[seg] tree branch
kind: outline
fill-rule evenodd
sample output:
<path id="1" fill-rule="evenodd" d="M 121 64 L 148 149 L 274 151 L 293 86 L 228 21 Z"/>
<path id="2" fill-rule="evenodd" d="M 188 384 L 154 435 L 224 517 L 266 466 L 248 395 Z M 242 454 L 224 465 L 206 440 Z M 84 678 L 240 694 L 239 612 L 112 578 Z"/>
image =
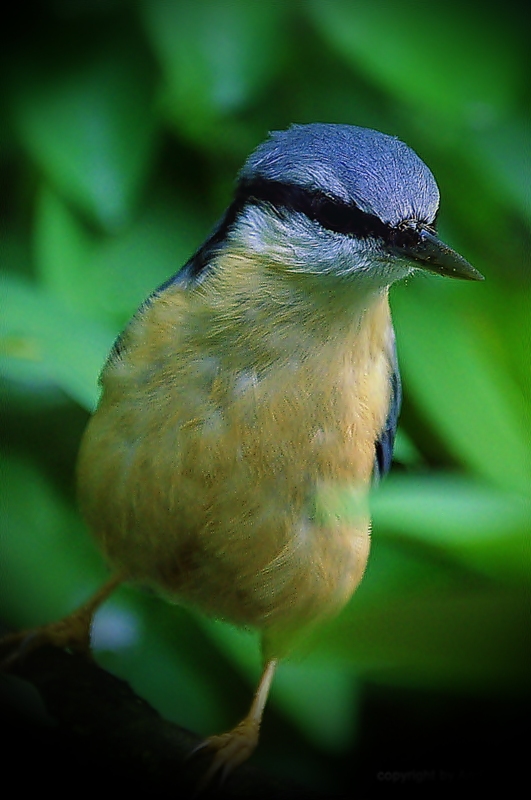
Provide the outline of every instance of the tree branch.
<path id="1" fill-rule="evenodd" d="M 43 647 L 29 655 L 8 674 L 1 675 L 2 695 L 0 701 L 9 732 L 8 741 L 2 745 L 7 764 L 17 765 L 18 785 L 26 789 L 75 782 L 85 790 L 149 791 L 151 797 L 159 791 L 174 797 L 191 797 L 212 756 L 207 752 L 189 758 L 191 751 L 202 741 L 197 735 L 164 719 L 146 702 L 137 696 L 125 682 L 111 675 L 86 658 L 50 647 Z M 247 797 L 286 800 L 293 798 L 323 800 L 323 795 L 265 774 L 251 765 L 242 765 L 227 781 L 223 788 L 215 786 L 208 789 L 205 796 L 235 798 Z"/>

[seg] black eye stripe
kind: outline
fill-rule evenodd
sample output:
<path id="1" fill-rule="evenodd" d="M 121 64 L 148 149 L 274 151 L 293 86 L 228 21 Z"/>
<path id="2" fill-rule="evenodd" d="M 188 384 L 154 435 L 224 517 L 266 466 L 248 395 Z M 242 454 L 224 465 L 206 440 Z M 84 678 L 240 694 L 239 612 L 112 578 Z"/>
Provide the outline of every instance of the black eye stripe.
<path id="1" fill-rule="evenodd" d="M 318 191 L 312 191 L 296 185 L 282 183 L 258 178 L 251 181 L 244 181 L 239 184 L 236 194 L 236 204 L 241 208 L 246 204 L 270 204 L 280 213 L 285 210 L 303 213 L 309 218 L 317 222 L 324 228 L 335 232 L 360 238 L 375 238 L 394 246 L 400 245 L 403 239 L 410 243 L 417 233 L 409 226 L 405 231 L 400 226 L 393 227 L 384 223 L 375 215 L 365 212 L 354 204 L 348 204 L 336 197 L 330 196 Z"/>
<path id="2" fill-rule="evenodd" d="M 278 210 L 284 209 L 305 214 L 309 218 L 317 222 L 325 228 L 339 233 L 355 235 L 361 237 L 385 237 L 388 227 L 375 216 L 364 212 L 354 205 L 347 204 L 338 199 L 317 191 L 312 191 L 296 185 L 270 181 L 263 179 L 256 179 L 251 182 L 244 182 L 239 185 L 237 192 L 237 200 L 255 204 L 268 203 Z"/>
<path id="3" fill-rule="evenodd" d="M 260 178 L 239 181 L 233 201 L 211 234 L 176 275 L 160 287 L 159 291 L 176 282 L 196 282 L 208 270 L 217 252 L 219 252 L 245 206 L 269 204 L 279 215 L 289 211 L 302 213 L 328 230 L 358 238 L 374 239 L 391 248 L 411 246 L 420 241 L 419 229 L 426 228 L 435 234 L 436 222 L 429 224 L 422 220 L 406 220 L 395 227 L 383 223 L 377 216 L 366 213 L 354 204 L 347 204 L 339 199 L 318 191 L 312 191 L 299 186 Z"/>

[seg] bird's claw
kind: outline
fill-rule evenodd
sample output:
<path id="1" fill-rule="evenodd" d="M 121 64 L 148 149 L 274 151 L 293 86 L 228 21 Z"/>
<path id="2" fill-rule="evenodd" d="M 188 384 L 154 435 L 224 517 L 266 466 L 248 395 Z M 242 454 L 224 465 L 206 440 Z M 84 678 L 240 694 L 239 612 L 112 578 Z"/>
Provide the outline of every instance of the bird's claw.
<path id="1" fill-rule="evenodd" d="M 9 634 L 0 640 L 0 652 L 5 652 L 8 654 L 0 660 L 0 671 L 7 671 L 17 662 L 23 660 L 28 653 L 40 646 L 40 638 L 38 629 Z"/>
<path id="2" fill-rule="evenodd" d="M 76 611 L 64 619 L 31 629 L 9 634 L 0 640 L 0 651 L 8 653 L 0 662 L 0 670 L 5 671 L 24 659 L 31 652 L 47 644 L 60 648 L 67 648 L 90 655 L 90 634 L 91 616 L 80 611 Z"/>
<path id="3" fill-rule="evenodd" d="M 205 749 L 214 751 L 213 759 L 207 771 L 197 785 L 194 797 L 202 793 L 217 776 L 220 785 L 224 783 L 228 776 L 239 766 L 251 756 L 257 745 L 259 736 L 259 723 L 255 720 L 246 718 L 230 732 L 209 737 L 192 751 L 189 757 L 193 756 L 198 752 Z"/>

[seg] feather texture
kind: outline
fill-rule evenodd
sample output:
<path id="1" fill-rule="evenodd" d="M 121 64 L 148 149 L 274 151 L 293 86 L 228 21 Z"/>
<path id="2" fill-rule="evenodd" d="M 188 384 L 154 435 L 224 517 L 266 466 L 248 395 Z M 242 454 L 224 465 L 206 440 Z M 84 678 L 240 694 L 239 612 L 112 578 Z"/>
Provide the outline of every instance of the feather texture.
<path id="1" fill-rule="evenodd" d="M 375 443 L 384 431 L 390 399 L 390 377 L 394 368 L 389 344 L 392 333 L 386 290 L 379 292 L 364 308 L 345 295 L 345 287 L 322 279 L 312 284 L 312 276 L 283 274 L 263 260 L 228 251 L 222 254 L 207 279 L 196 285 L 169 284 L 134 318 L 103 374 L 103 398 L 85 434 L 79 458 L 79 491 L 82 508 L 110 560 L 134 580 L 153 586 L 165 595 L 226 619 L 268 630 L 303 625 L 339 609 L 348 600 L 362 577 L 369 551 L 369 519 L 365 501 L 374 465 Z"/>

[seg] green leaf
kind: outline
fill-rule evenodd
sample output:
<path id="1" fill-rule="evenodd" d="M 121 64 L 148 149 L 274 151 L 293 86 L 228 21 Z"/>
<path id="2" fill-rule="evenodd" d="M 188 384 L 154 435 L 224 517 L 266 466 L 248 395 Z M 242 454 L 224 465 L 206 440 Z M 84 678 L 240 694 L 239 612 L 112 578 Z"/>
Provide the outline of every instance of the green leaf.
<path id="1" fill-rule="evenodd" d="M 528 149 L 529 129 L 529 122 L 527 118 L 515 116 L 496 125 L 485 126 L 475 133 L 473 146 L 469 147 L 469 158 L 476 160 L 477 164 L 502 196 L 508 197 L 515 208 L 519 210 L 524 218 L 531 222 L 531 168 L 530 161 L 525 155 Z"/>
<path id="2" fill-rule="evenodd" d="M 113 230 L 123 225 L 130 217 L 150 167 L 154 146 L 154 132 L 150 70 L 146 69 L 143 56 L 131 47 L 116 43 L 112 46 L 95 47 L 90 53 L 70 59 L 67 69 L 57 69 L 56 65 L 30 60 L 20 68 L 16 83 L 16 93 L 13 105 L 15 127 L 30 155 L 54 186 L 103 228 Z"/>
<path id="3" fill-rule="evenodd" d="M 320 747 L 333 751 L 339 751 L 349 743 L 354 732 L 356 720 L 356 687 L 351 668 L 340 665 L 334 665 L 327 661 L 323 663 L 314 658 L 302 663 L 297 661 L 280 663 L 271 689 L 271 701 L 312 741 Z M 220 649 L 246 677 L 251 687 L 256 686 L 261 671 L 260 638 L 259 633 L 239 629 L 226 623 L 198 616 L 199 623 Z"/>
<path id="4" fill-rule="evenodd" d="M 438 474 L 431 476 L 390 476 L 374 493 L 371 504 L 374 529 L 378 535 L 396 536 L 414 543 L 421 543 L 440 552 L 441 556 L 458 558 L 465 565 L 488 575 L 496 580 L 514 585 L 517 581 L 526 583 L 531 576 L 531 549 L 529 545 L 529 525 L 531 518 L 531 499 L 498 491 L 491 486 L 452 476 Z"/>
<path id="5" fill-rule="evenodd" d="M 40 470 L 28 462 L 19 458 L 0 456 L 1 475 L 2 535 L 0 539 L 0 558 L 2 565 L 2 579 L 0 583 L 0 603 L 4 619 L 16 627 L 26 627 L 47 622 L 63 616 L 85 601 L 104 579 L 105 572 L 102 560 L 88 536 L 78 515 Z"/>
<path id="6" fill-rule="evenodd" d="M 353 668 L 343 663 L 337 664 L 312 658 L 299 662 L 281 661 L 272 689 L 271 699 L 297 726 L 305 736 L 318 747 L 333 752 L 341 752 L 351 743 L 357 728 L 358 699 L 356 679 Z"/>
<path id="7" fill-rule="evenodd" d="M 150 0 L 142 4 L 146 28 L 162 66 L 169 91 L 167 103 L 172 116 L 185 131 L 200 134 L 204 128 L 210 129 L 211 124 L 218 116 L 233 113 L 246 105 L 273 76 L 282 64 L 283 6 L 277 3 L 250 3 L 245 0 L 231 0 L 221 3 L 216 0 L 204 0 L 200 3 L 190 0 L 180 0 L 173 2 L 166 0 Z"/>
<path id="8" fill-rule="evenodd" d="M 393 458 L 397 461 L 409 466 L 415 466 L 422 462 L 422 457 L 418 449 L 410 436 L 403 430 L 399 428 L 396 436 L 393 454 Z"/>
<path id="9" fill-rule="evenodd" d="M 38 198 L 33 236 L 34 253 L 37 270 L 44 287 L 71 308 L 83 309 L 87 307 L 93 283 L 90 273 L 90 263 L 95 247 L 95 240 L 81 224 L 72 210 L 49 185 L 44 185 Z"/>
<path id="10" fill-rule="evenodd" d="M 504 488 L 529 494 L 531 483 L 531 462 L 526 407 L 515 381 L 503 360 L 490 347 L 489 339 L 484 333 L 480 314 L 474 314 L 472 291 L 481 292 L 481 285 L 466 286 L 420 276 L 415 280 L 393 289 L 392 302 L 397 333 L 399 355 L 406 391 L 410 392 L 422 413 L 429 418 L 454 454 L 473 471 Z"/>
<path id="11" fill-rule="evenodd" d="M 162 194 L 152 194 L 134 225 L 118 235 L 101 240 L 95 250 L 88 266 L 88 272 L 93 307 L 106 316 L 119 320 L 121 326 L 125 324 L 143 301 L 167 279 L 178 272 L 199 245 L 209 229 L 186 200 L 177 197 L 167 198 Z"/>
<path id="12" fill-rule="evenodd" d="M 525 54 L 525 43 L 522 38 L 500 34 L 507 22 L 487 6 L 478 14 L 473 6 L 446 2 L 443 14 L 438 4 L 408 0 L 398 3 L 388 0 L 370 3 L 354 3 L 349 0 L 312 0 L 308 8 L 319 29 L 339 55 L 356 68 L 384 87 L 400 102 L 430 115 L 432 129 L 434 119 L 474 126 L 503 114 L 512 108 L 521 91 Z M 435 128 L 434 135 L 441 135 L 441 129 Z"/>
<path id="13" fill-rule="evenodd" d="M 115 234 L 94 235 L 50 187 L 44 187 L 39 198 L 34 236 L 35 258 L 40 277 L 46 287 L 71 308 L 79 309 L 82 313 L 122 328 L 144 300 L 164 281 L 179 270 L 198 246 L 207 228 L 201 225 L 190 206 L 175 198 L 168 198 L 162 193 L 152 193 L 140 214 L 131 225 Z"/>
<path id="14" fill-rule="evenodd" d="M 195 731 L 210 734 L 234 723 L 234 712 L 226 714 L 226 694 L 219 691 L 210 673 L 213 658 L 223 659 L 205 639 L 203 632 L 188 611 L 172 606 L 160 599 L 131 588 L 126 588 L 112 597 L 99 611 L 95 619 L 92 634 L 92 647 L 99 663 L 114 674 L 126 680 L 140 696 L 146 699 L 166 718 Z"/>
<path id="15" fill-rule="evenodd" d="M 313 633 L 304 644 L 304 650 L 351 665 L 361 676 L 388 683 L 437 686 L 468 691 L 516 691 L 528 683 L 528 590 L 515 590 L 471 579 L 469 574 L 450 569 L 444 561 L 420 558 L 406 548 L 381 540 L 375 530 L 368 569 L 363 581 L 347 608 L 334 620 Z"/>
<path id="16" fill-rule="evenodd" d="M 35 285 L 4 273 L 0 278 L 0 301 L 3 311 L 0 321 L 0 374 L 12 380 L 26 383 L 30 387 L 34 384 L 49 383 L 58 386 L 69 396 L 85 408 L 91 410 L 95 407 L 99 392 L 97 382 L 98 377 L 115 337 L 114 332 L 101 324 L 83 317 L 70 309 L 63 303 Z"/>

